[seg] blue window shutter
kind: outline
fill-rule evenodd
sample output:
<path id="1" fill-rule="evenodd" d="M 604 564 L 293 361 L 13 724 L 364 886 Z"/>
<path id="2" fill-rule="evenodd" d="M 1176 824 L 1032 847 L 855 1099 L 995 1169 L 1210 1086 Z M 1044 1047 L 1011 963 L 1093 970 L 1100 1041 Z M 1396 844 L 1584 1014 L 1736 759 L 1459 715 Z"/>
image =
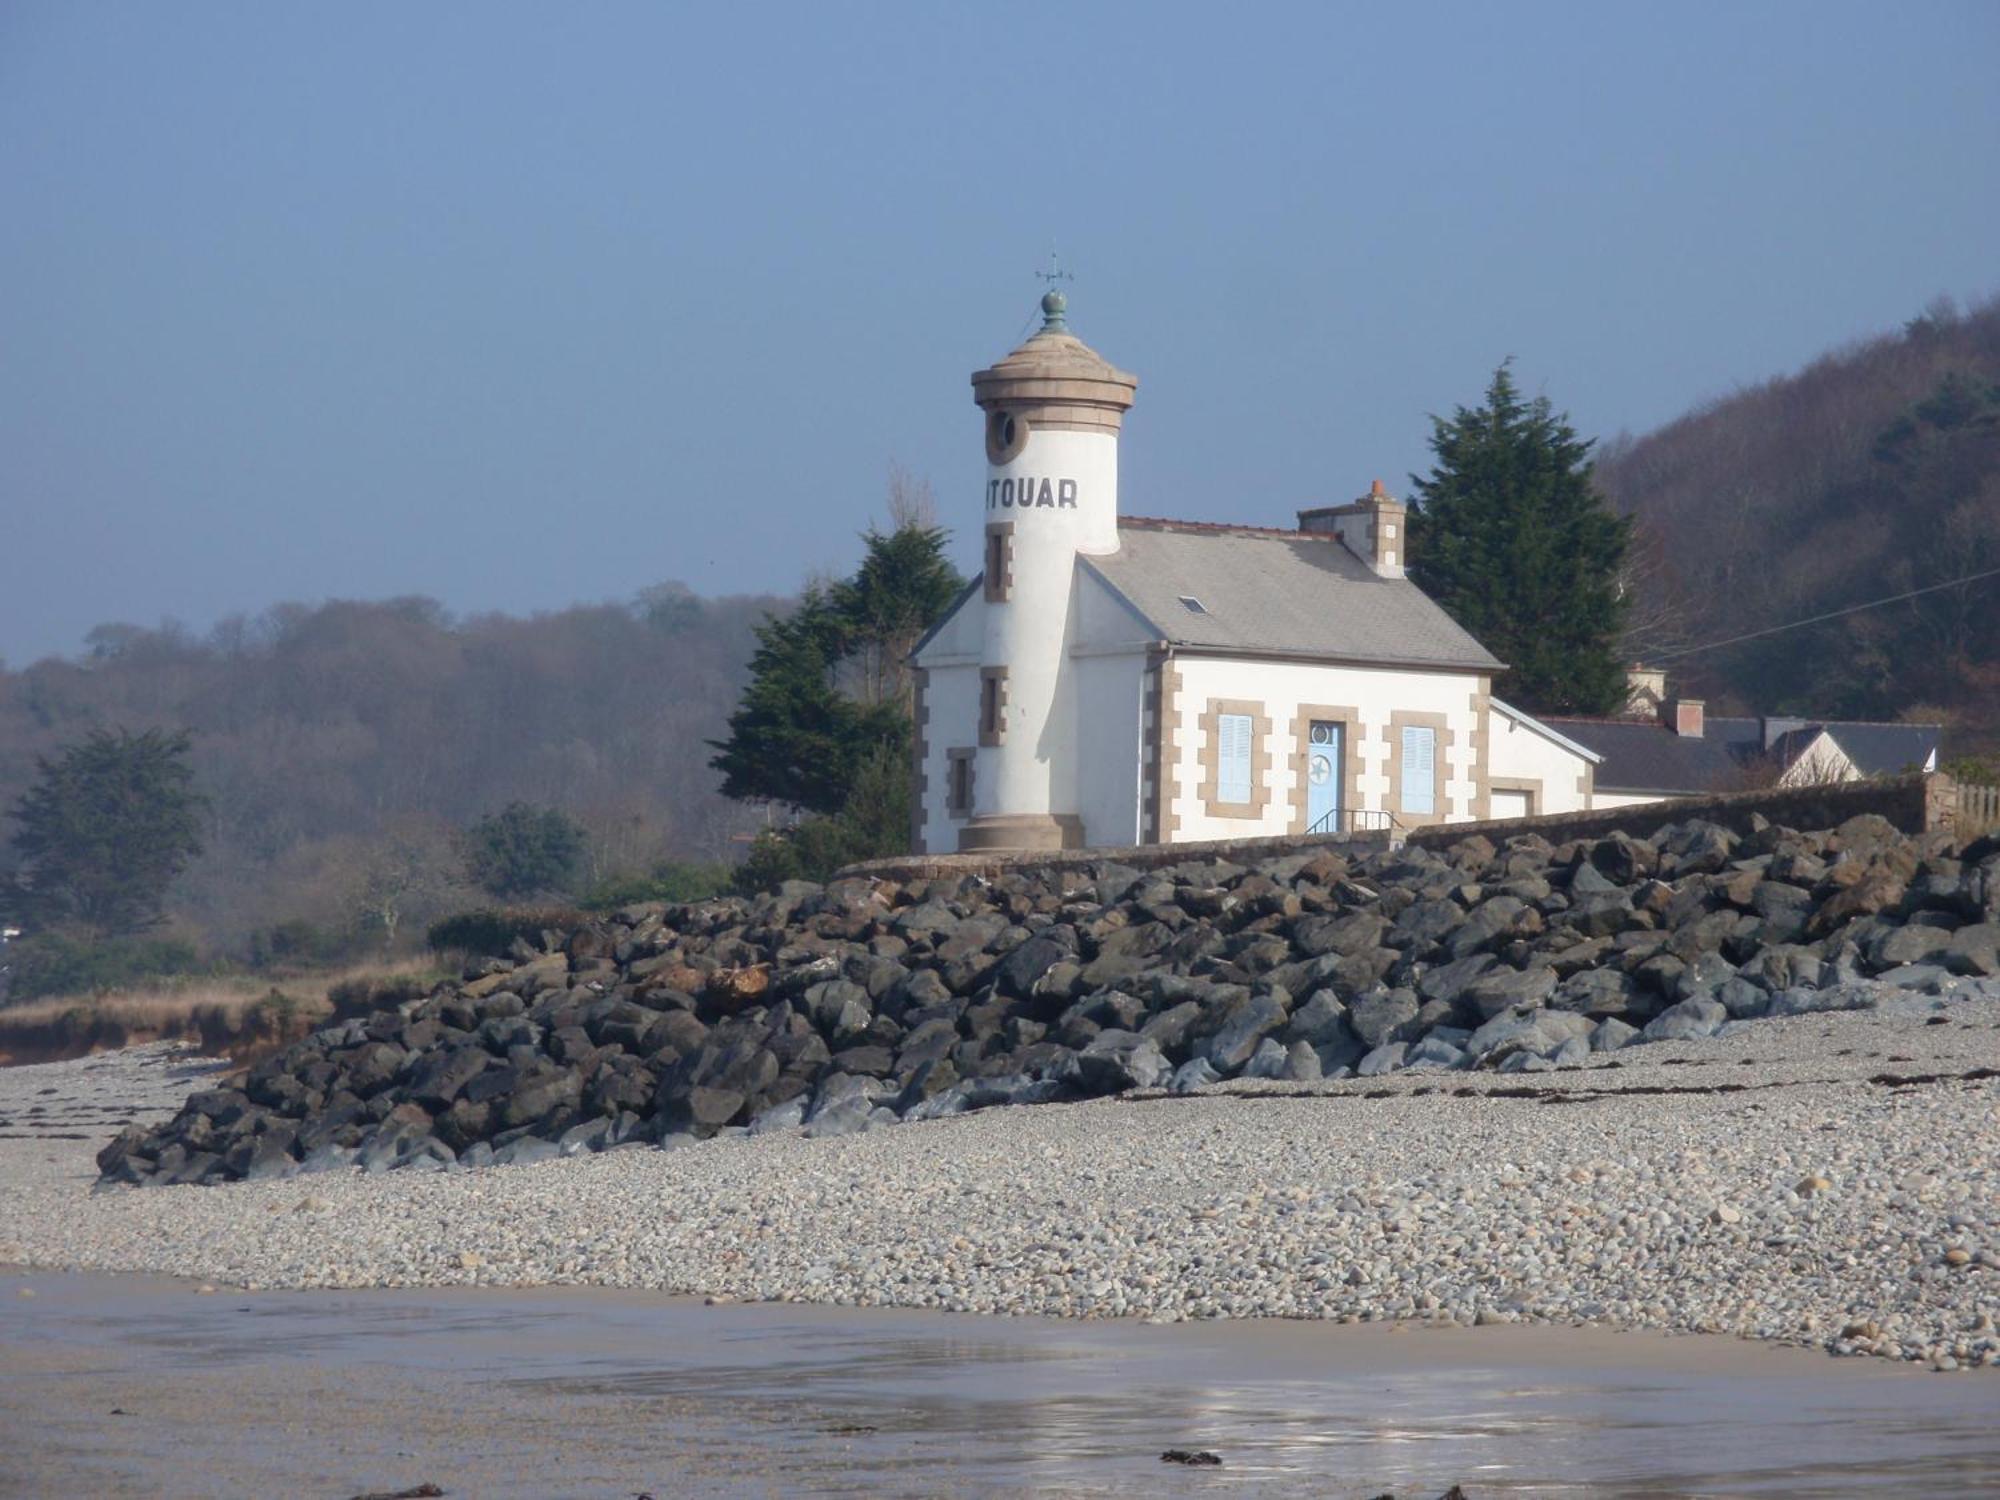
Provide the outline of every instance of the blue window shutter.
<path id="1" fill-rule="evenodd" d="M 1425 726 L 1406 726 L 1402 729 L 1401 802 L 1403 811 L 1425 815 L 1435 815 L 1435 730 Z"/>
<path id="2" fill-rule="evenodd" d="M 1249 715 L 1223 714 L 1218 716 L 1218 800 L 1227 803 L 1248 803 L 1251 799 L 1251 759 L 1252 721 Z"/>

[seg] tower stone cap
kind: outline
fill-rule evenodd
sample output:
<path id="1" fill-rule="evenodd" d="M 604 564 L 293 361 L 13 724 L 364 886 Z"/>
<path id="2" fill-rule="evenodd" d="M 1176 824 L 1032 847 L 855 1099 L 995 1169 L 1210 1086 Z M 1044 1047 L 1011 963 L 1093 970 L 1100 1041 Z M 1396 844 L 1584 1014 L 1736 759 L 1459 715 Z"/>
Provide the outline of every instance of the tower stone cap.
<path id="1" fill-rule="evenodd" d="M 1064 328 L 1045 327 L 999 362 L 970 376 L 976 404 L 990 412 L 1001 409 L 1026 417 L 1033 425 L 1118 431 L 1124 414 L 1134 403 L 1138 377 L 1115 367 Z"/>

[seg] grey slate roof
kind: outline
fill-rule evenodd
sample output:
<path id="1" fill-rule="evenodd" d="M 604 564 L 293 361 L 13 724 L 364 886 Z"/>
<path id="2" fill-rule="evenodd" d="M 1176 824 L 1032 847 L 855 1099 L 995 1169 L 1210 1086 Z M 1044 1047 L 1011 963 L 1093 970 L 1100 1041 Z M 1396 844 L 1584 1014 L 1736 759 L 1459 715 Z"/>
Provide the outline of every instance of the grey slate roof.
<path id="1" fill-rule="evenodd" d="M 1378 577 L 1335 538 L 1318 534 L 1120 518 L 1118 553 L 1080 559 L 1080 565 L 1094 571 L 1155 627 L 1159 640 L 1222 652 L 1273 653 L 1387 664 L 1493 672 L 1504 666 L 1411 582 Z M 1183 604 L 1184 597 L 1200 601 L 1200 613 Z"/>
<path id="2" fill-rule="evenodd" d="M 1545 721 L 1561 733 L 1605 757 L 1594 777 L 1598 789 L 1691 793 L 1725 789 L 1741 771 L 1769 751 L 1788 764 L 1825 729 L 1865 775 L 1881 775 L 1921 768 L 1940 745 L 1941 726 L 1842 721 L 1718 716 L 1707 718 L 1701 738 L 1682 737 L 1655 720 L 1610 720 L 1547 716 Z"/>

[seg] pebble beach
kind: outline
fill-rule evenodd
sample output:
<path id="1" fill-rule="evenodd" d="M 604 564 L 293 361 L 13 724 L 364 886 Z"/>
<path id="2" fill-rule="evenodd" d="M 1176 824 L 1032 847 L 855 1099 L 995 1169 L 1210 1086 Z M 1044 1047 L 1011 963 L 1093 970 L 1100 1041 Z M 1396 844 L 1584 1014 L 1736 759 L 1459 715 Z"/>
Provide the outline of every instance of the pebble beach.
<path id="1" fill-rule="evenodd" d="M 121 1123 L 164 1118 L 192 1090 L 214 1086 L 218 1066 L 167 1044 L 0 1074 L 0 1262 L 21 1267 L 153 1273 L 245 1288 L 603 1285 L 714 1298 L 1160 1321 L 1246 1317 L 1479 1324 L 1523 1322 L 1731 1334 L 1964 1372 L 2000 1364 L 2000 999 L 1911 997 L 1874 1009 L 1761 1021 L 1708 1040 L 1663 1043 L 1532 1076 L 1411 1074 L 1310 1085 L 1241 1082 L 1193 1095 L 1002 1108 L 823 1140 L 786 1130 L 666 1148 L 635 1146 L 534 1164 L 435 1173 L 335 1171 L 277 1181 L 94 1191 L 94 1153 Z"/>

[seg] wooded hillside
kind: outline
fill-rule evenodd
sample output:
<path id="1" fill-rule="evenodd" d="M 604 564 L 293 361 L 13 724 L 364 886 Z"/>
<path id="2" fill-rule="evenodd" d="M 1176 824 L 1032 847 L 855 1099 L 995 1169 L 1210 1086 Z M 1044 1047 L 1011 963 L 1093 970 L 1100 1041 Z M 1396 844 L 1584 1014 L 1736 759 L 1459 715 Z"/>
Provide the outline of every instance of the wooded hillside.
<path id="1" fill-rule="evenodd" d="M 1636 517 L 1640 536 L 1638 645 L 1651 658 L 2000 566 L 2000 298 L 1965 313 L 1941 301 L 1901 332 L 1834 351 L 1799 372 L 1718 399 L 1644 438 L 1609 441 L 1600 451 L 1596 479 L 1617 508 Z M 1719 708 L 1863 718 L 1945 718 L 1950 754 L 2000 745 L 2000 578 L 1750 642 L 1664 662 L 1672 677 Z"/>
<path id="2" fill-rule="evenodd" d="M 179 928 L 241 953 L 255 931 L 290 920 L 350 931 L 386 888 L 408 892 L 413 922 L 468 900 L 455 832 L 514 801 L 559 808 L 584 826 L 589 879 L 643 871 L 659 859 L 727 857 L 731 834 L 759 824 L 756 812 L 721 799 L 705 741 L 719 736 L 745 679 L 754 624 L 785 601 L 769 598 L 702 599 L 667 585 L 628 607 L 596 605 L 522 619 L 496 615 L 453 621 L 430 599 L 279 607 L 257 618 L 230 620 L 202 639 L 171 628 L 101 627 L 82 660 L 47 660 L 20 671 L 0 671 L 0 807 L 10 807 L 34 778 L 35 759 L 82 739 L 92 727 L 191 729 L 196 780 L 211 801 L 205 851 L 180 881 L 171 907 Z"/>

